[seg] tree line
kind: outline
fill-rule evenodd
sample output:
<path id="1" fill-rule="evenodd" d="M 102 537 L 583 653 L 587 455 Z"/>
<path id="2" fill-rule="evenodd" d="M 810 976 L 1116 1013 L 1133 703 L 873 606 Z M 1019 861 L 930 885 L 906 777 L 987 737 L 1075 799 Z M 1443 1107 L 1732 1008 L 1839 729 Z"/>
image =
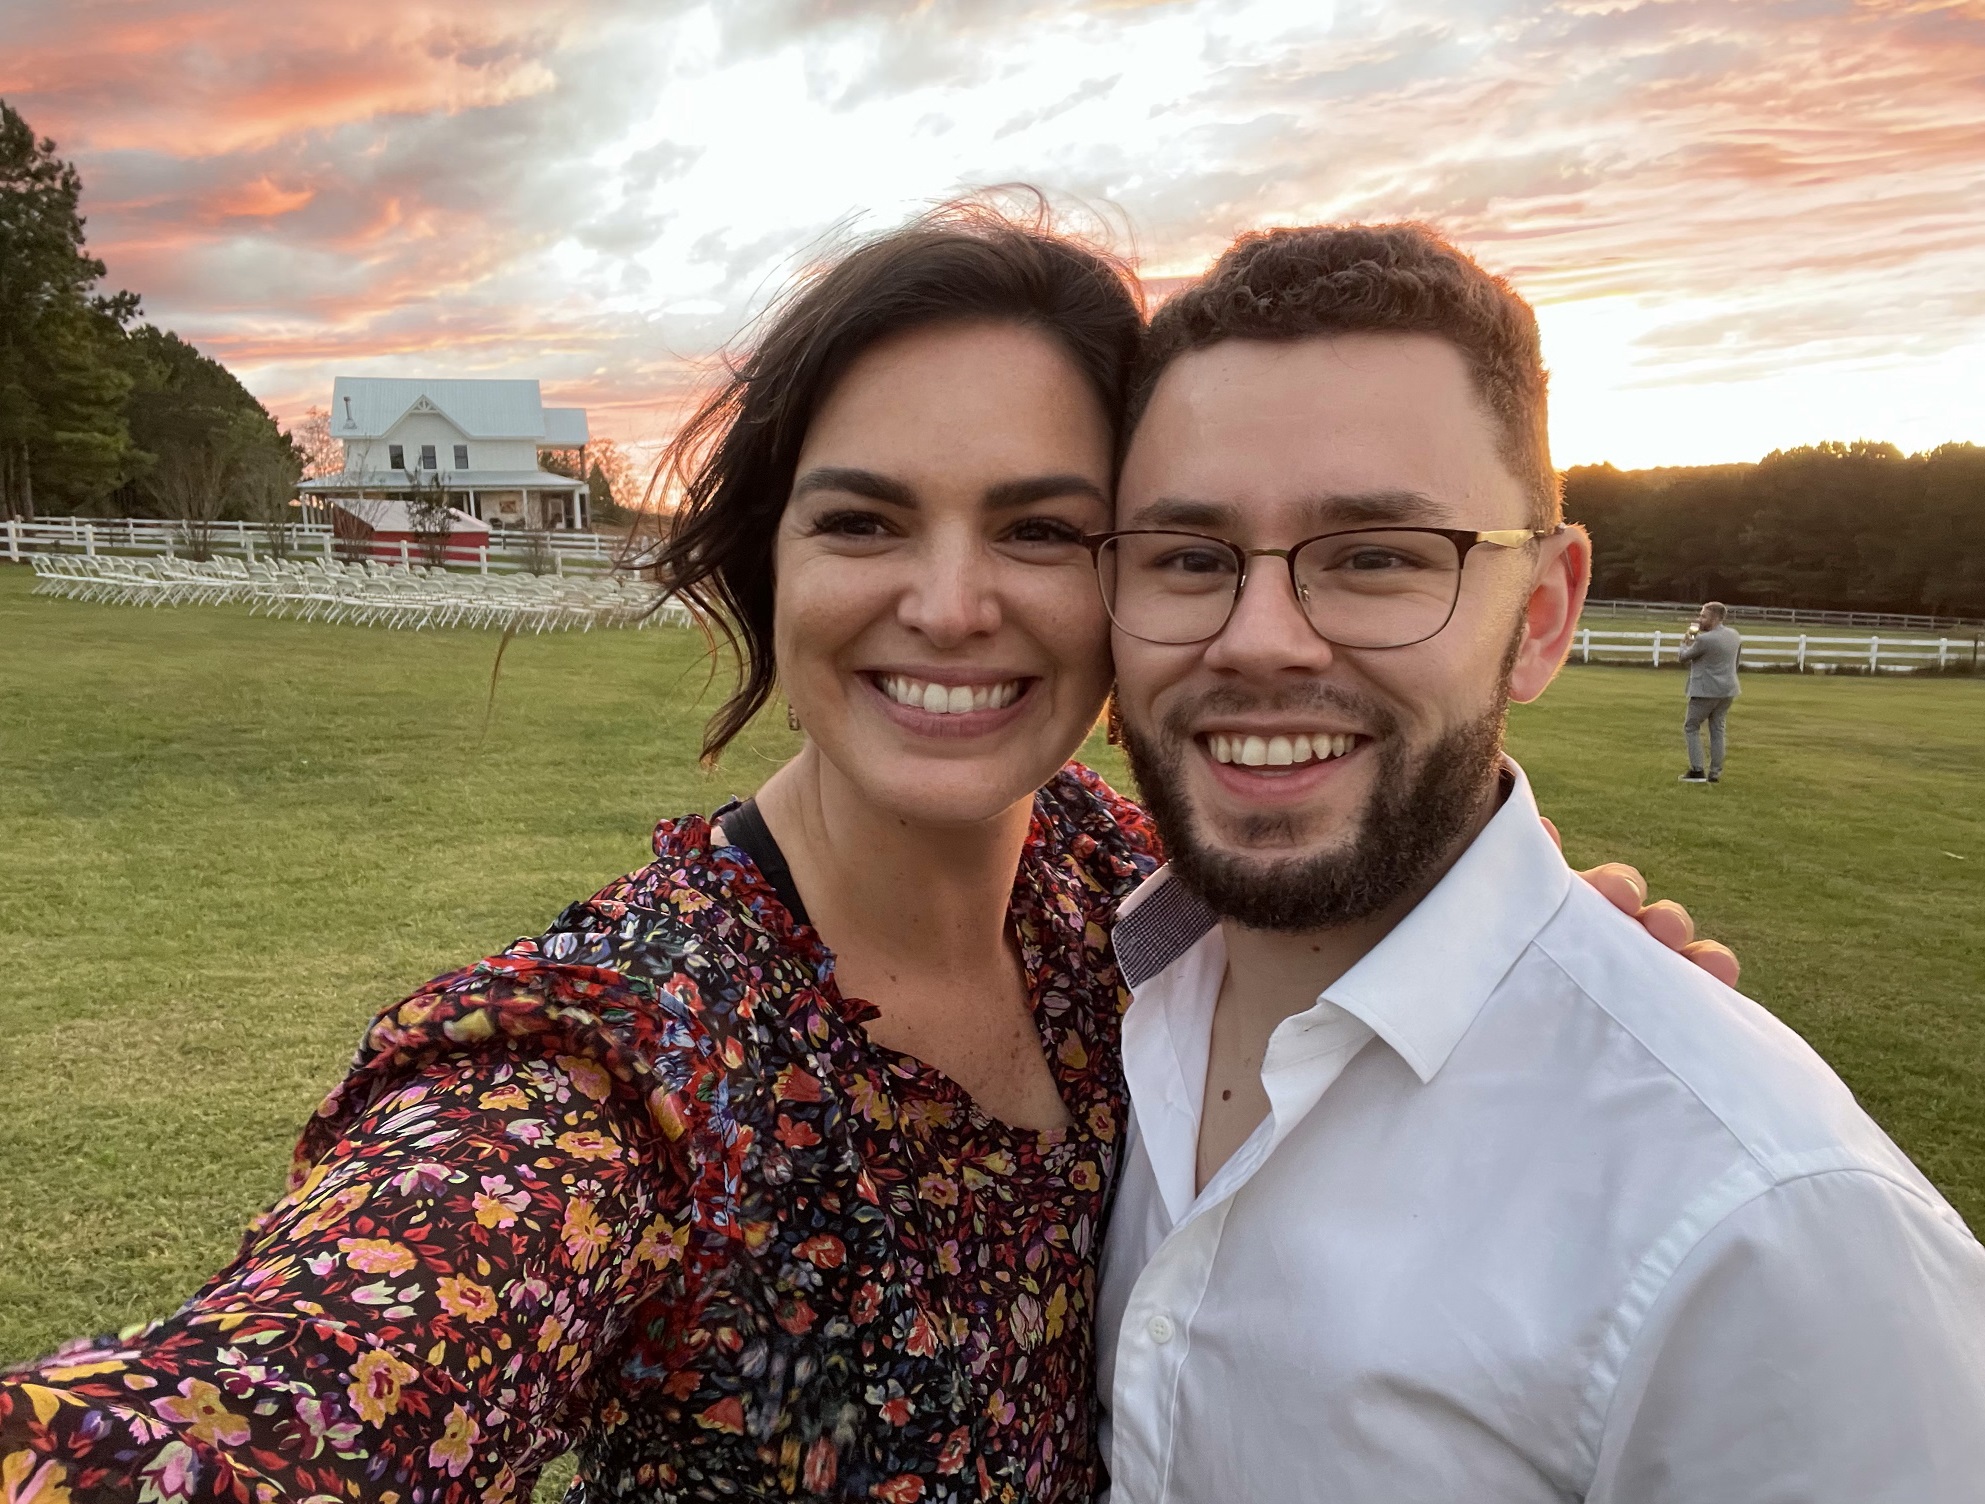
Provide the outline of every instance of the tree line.
<path id="1" fill-rule="evenodd" d="M 276 422 L 232 374 L 176 335 L 143 321 L 139 295 L 99 289 L 106 267 L 86 250 L 78 172 L 7 103 L 0 99 L 0 515 L 31 519 L 38 513 L 177 516 L 197 526 L 227 514 L 283 522 L 302 466 L 300 453 Z"/>
<path id="2" fill-rule="evenodd" d="M 1608 465 L 1572 468 L 1563 475 L 1566 513 L 1593 533 L 1595 598 L 1697 601 L 1985 618 L 1985 446 L 1959 442 L 1907 456 L 1893 445 L 1860 441 L 1776 451 L 1755 464 L 1620 471 Z"/>

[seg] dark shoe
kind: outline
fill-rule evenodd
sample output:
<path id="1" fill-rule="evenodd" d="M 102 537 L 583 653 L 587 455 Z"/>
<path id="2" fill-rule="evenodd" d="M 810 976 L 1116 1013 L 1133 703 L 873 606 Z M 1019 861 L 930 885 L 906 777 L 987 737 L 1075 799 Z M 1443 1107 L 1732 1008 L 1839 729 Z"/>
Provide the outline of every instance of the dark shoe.
<path id="1" fill-rule="evenodd" d="M 1705 783 L 1710 781 L 1700 769 L 1691 769 L 1682 775 L 1678 781 L 1686 783 Z"/>
<path id="2" fill-rule="evenodd" d="M 1707 775 L 1707 782 L 1713 784 L 1720 783 L 1721 773 L 1711 773 Z"/>

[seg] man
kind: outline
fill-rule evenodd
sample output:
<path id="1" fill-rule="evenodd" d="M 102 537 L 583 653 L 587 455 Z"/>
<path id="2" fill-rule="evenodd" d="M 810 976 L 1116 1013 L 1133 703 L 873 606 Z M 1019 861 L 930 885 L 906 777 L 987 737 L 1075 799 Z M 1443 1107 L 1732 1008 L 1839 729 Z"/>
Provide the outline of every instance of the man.
<path id="1" fill-rule="evenodd" d="M 1679 780 L 1688 783 L 1720 782 L 1725 750 L 1725 720 L 1733 700 L 1741 693 L 1737 673 L 1742 637 L 1725 623 L 1726 607 L 1718 601 L 1706 603 L 1686 630 L 1678 658 L 1690 668 L 1686 691 L 1688 705 L 1684 727 L 1690 767 Z M 1709 757 L 1706 770 L 1697 731 L 1706 721 L 1709 728 Z"/>
<path id="2" fill-rule="evenodd" d="M 1156 316 L 1119 492 L 1119 535 L 1100 551 L 1127 746 L 1172 860 L 1125 904 L 1114 941 L 1133 999 L 1123 1029 L 1135 1124 L 1105 1257 L 1098 1340 L 1114 1504 L 1583 1500 L 1651 1504 L 1888 1500 L 1941 1504 L 1985 1498 L 1985 1250 L 1818 1058 L 1768 1013 L 1664 949 L 1570 873 L 1540 823 L 1523 772 L 1500 754 L 1506 700 L 1536 699 L 1565 658 L 1588 581 L 1587 539 L 1560 524 L 1534 318 L 1515 294 L 1426 230 L 1397 228 L 1282 230 L 1248 237 Z"/>

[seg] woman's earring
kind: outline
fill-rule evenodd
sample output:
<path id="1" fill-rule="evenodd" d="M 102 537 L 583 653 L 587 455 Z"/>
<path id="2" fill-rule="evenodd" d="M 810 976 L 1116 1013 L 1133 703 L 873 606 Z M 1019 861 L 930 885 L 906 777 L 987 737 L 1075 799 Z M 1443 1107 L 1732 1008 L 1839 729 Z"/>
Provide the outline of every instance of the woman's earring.
<path id="1" fill-rule="evenodd" d="M 1106 736 L 1108 744 L 1112 746 L 1121 746 L 1124 740 L 1123 723 L 1116 693 L 1113 689 L 1107 702 Z"/>
<path id="2" fill-rule="evenodd" d="M 786 708 L 786 720 L 788 727 L 791 731 L 798 732 L 803 729 L 796 713 L 789 702 Z"/>

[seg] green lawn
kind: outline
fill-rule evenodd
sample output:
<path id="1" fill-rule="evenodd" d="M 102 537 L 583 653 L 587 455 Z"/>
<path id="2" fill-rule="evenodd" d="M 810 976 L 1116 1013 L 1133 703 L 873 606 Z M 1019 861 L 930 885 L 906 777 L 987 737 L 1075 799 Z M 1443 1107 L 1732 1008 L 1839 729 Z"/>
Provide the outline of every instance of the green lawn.
<path id="1" fill-rule="evenodd" d="M 232 609 L 137 610 L 31 598 L 25 569 L 0 568 L 0 999 L 0 1362 L 169 1309 L 229 1254 L 243 1222 L 278 1190 L 294 1132 L 343 1065 L 366 1017 L 428 976 L 541 926 L 566 902 L 641 861 L 653 818 L 750 790 L 793 742 L 769 721 L 713 777 L 693 762 L 706 670 L 698 637 L 671 629 L 520 638 L 509 646 L 486 736 L 482 724 L 497 637 L 480 633 L 408 634 L 254 619 Z M 1985 682 L 1752 679 L 1732 718 L 1733 752 L 1721 787 L 1679 787 L 1681 680 L 1673 673 L 1594 668 L 1569 672 L 1542 705 L 1515 713 L 1513 740 L 1578 859 L 1631 859 L 1744 956 L 1747 988 L 1807 1035 L 1977 1227 L 1985 1218 Z"/>

